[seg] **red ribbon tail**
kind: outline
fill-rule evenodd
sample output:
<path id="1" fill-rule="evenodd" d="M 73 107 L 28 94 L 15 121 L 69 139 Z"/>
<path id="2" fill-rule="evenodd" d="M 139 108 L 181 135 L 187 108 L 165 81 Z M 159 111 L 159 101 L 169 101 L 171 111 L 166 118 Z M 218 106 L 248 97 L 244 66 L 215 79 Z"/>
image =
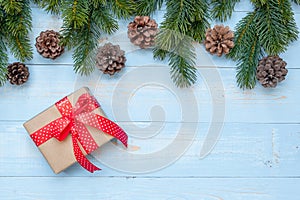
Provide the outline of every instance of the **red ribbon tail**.
<path id="1" fill-rule="evenodd" d="M 60 141 L 66 140 L 65 139 L 69 134 L 71 130 L 72 126 L 72 123 L 69 123 L 67 127 L 61 132 L 62 133 L 58 135 L 57 139 Z"/>
<path id="2" fill-rule="evenodd" d="M 128 141 L 128 137 L 124 130 L 115 123 L 108 119 L 102 116 L 98 115 L 95 116 L 100 124 L 98 125 L 100 126 L 99 129 L 108 134 L 112 136 L 122 142 L 122 143 L 127 149 L 128 145 L 127 143 Z"/>
<path id="3" fill-rule="evenodd" d="M 76 159 L 81 166 L 90 172 L 93 173 L 94 171 L 101 170 L 101 169 L 96 166 L 89 161 L 84 155 L 81 150 L 77 142 L 77 138 L 76 138 L 73 133 L 72 135 L 73 147 L 74 154 Z"/>

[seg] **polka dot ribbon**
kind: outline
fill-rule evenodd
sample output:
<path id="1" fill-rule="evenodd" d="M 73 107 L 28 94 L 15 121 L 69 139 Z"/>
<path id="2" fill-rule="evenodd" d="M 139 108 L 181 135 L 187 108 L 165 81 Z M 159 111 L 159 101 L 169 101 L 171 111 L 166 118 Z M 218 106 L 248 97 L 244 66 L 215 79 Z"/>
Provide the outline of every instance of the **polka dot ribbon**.
<path id="1" fill-rule="evenodd" d="M 46 142 L 53 137 L 62 142 L 70 133 L 72 137 L 73 151 L 76 159 L 81 166 L 92 173 L 95 171 L 100 169 L 91 163 L 84 155 L 80 148 L 79 143 L 88 155 L 99 147 L 87 129 L 85 125 L 89 125 L 90 126 L 98 129 L 114 137 L 123 143 L 127 148 L 127 143 L 128 137 L 126 134 L 118 125 L 104 117 L 94 113 L 92 111 L 101 106 L 98 103 L 95 98 L 87 93 L 80 96 L 74 107 L 73 107 L 67 97 L 63 98 L 55 104 L 62 116 L 43 127 L 37 131 L 30 135 L 34 142 L 38 146 Z"/>

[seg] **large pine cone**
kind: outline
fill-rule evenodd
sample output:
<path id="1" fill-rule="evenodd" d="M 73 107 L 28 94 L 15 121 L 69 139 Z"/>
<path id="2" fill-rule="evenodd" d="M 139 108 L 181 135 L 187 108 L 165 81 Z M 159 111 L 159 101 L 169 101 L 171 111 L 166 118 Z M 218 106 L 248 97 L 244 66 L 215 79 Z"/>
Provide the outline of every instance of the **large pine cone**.
<path id="1" fill-rule="evenodd" d="M 64 46 L 60 45 L 60 35 L 59 33 L 54 31 L 55 30 L 45 30 L 47 31 L 42 31 L 38 37 L 36 39 L 36 43 L 35 45 L 37 50 L 43 57 L 48 58 L 54 59 L 60 56 L 64 51 Z"/>
<path id="2" fill-rule="evenodd" d="M 234 41 L 233 43 L 234 38 L 234 34 L 227 25 L 225 28 L 224 25 L 217 25 L 212 29 L 208 29 L 206 33 L 206 37 L 204 43 L 206 50 L 212 54 L 216 54 L 220 57 L 223 53 L 227 55 L 234 46 Z"/>
<path id="3" fill-rule="evenodd" d="M 25 66 L 25 64 L 19 62 L 15 62 L 11 64 L 7 67 L 7 78 L 11 84 L 16 85 L 20 85 L 24 83 L 28 80 L 29 74 L 30 74 L 29 71 L 28 67 Z"/>
<path id="4" fill-rule="evenodd" d="M 99 49 L 96 56 L 96 65 L 104 74 L 108 74 L 112 75 L 121 70 L 125 65 L 126 60 L 125 56 L 125 52 L 122 50 L 121 50 L 119 45 L 114 45 L 110 43 L 108 43 L 103 46 L 104 47 L 99 48 Z"/>
<path id="5" fill-rule="evenodd" d="M 128 26 L 128 37 L 132 43 L 140 47 L 141 48 L 147 48 L 153 46 L 155 41 L 155 37 L 158 31 L 158 25 L 154 19 L 150 19 L 150 17 L 148 16 L 136 16 L 133 22 L 130 22 Z"/>
<path id="6" fill-rule="evenodd" d="M 285 80 L 285 76 L 287 75 L 288 71 L 285 67 L 286 67 L 287 63 L 284 61 L 278 56 L 267 56 L 269 57 L 265 57 L 259 61 L 259 64 L 257 68 L 257 72 L 256 76 L 258 80 L 262 85 L 263 87 L 268 88 L 272 88 L 276 87 L 278 83 L 284 80 Z"/>

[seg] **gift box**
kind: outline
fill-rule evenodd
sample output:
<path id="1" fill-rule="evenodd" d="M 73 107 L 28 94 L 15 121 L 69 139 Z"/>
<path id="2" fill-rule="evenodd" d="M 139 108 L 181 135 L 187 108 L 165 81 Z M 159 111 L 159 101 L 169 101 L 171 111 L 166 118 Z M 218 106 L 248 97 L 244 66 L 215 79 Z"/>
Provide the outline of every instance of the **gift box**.
<path id="1" fill-rule="evenodd" d="M 99 104 L 90 92 L 88 88 L 84 87 L 65 97 L 44 111 L 34 117 L 28 121 L 24 123 L 24 127 L 47 161 L 52 169 L 57 174 L 64 170 L 73 164 L 77 162 L 88 171 L 93 172 L 100 169 L 89 162 L 85 156 L 112 139 L 115 138 L 119 140 L 127 147 L 127 135 L 118 125 L 106 118 L 106 117 Z"/>

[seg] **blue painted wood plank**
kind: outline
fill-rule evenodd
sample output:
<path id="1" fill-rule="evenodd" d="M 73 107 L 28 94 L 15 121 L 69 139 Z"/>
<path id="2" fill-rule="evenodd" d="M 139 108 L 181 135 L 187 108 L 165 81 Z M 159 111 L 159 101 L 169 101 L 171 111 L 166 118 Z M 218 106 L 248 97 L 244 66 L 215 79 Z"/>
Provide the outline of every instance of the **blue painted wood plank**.
<path id="1" fill-rule="evenodd" d="M 100 150 L 93 154 L 100 162 L 96 162 L 103 170 L 94 174 L 91 174 L 83 170 L 79 165 L 75 165 L 58 176 L 109 176 L 170 177 L 184 177 L 189 176 L 200 177 L 285 177 L 300 176 L 300 143 L 299 138 L 300 124 L 264 124 L 242 123 L 225 123 L 220 138 L 217 142 L 215 147 L 209 155 L 203 159 L 200 159 L 200 150 L 207 133 L 208 127 L 211 125 L 207 123 L 190 124 L 181 130 L 180 128 L 185 124 L 175 123 L 154 123 L 155 128 L 147 128 L 149 123 L 124 123 L 119 123 L 129 135 L 129 151 L 124 154 L 117 151 L 114 145 L 105 145 Z M 55 176 L 37 148 L 22 126 L 22 122 L 2 122 L 0 124 L 0 176 Z M 165 163 L 161 161 L 166 155 L 164 150 L 174 139 L 178 135 L 180 130 L 187 136 L 178 143 L 178 149 L 187 140 L 191 145 L 182 156 L 176 152 L 169 152 L 167 156 L 176 158 L 176 162 L 171 162 Z M 154 152 L 162 152 L 155 157 L 147 156 Z M 134 156 L 138 154 L 143 155 L 140 160 L 136 161 Z M 151 169 L 149 173 L 145 171 L 147 167 Z M 197 126 L 197 130 L 195 133 L 193 126 Z M 142 133 L 140 127 L 146 127 Z M 196 134 L 194 138 L 189 139 L 194 133 Z M 149 164 L 149 159 L 156 163 Z M 153 129 L 159 130 L 154 134 Z M 140 174 L 136 174 L 139 170 Z"/>
<path id="2" fill-rule="evenodd" d="M 88 86 L 95 95 L 110 118 L 120 121 L 125 121 L 129 118 L 117 117 L 118 112 L 129 112 L 130 120 L 137 121 L 150 121 L 150 109 L 156 105 L 161 106 L 165 112 L 167 121 L 182 121 L 181 108 L 193 113 L 198 106 L 199 115 L 198 118 L 190 119 L 194 122 L 209 122 L 213 113 L 213 109 L 212 99 L 209 88 L 216 92 L 220 97 L 217 97 L 215 106 L 223 106 L 221 99 L 225 100 L 225 122 L 245 122 L 272 123 L 276 122 L 285 123 L 297 123 L 300 116 L 300 110 L 298 106 L 299 90 L 298 78 L 300 75 L 300 70 L 296 69 L 290 69 L 287 80 L 283 82 L 275 89 L 265 89 L 258 85 L 255 90 L 241 90 L 236 87 L 234 69 L 220 69 L 216 70 L 208 68 L 199 68 L 199 80 L 192 88 L 186 89 L 181 89 L 175 88 L 170 76 L 168 67 L 164 66 L 150 65 L 150 67 L 128 67 L 114 77 L 103 76 L 97 71 L 91 76 L 85 78 L 75 74 L 70 65 L 58 65 L 50 66 L 30 65 L 30 79 L 27 83 L 20 87 L 10 85 L 9 83 L 0 88 L 1 97 L 0 100 L 0 120 L 20 120 L 24 121 L 29 119 L 76 89 L 82 86 Z M 204 72 L 212 72 L 211 78 L 218 77 L 218 72 L 224 86 L 224 91 L 216 86 L 208 86 L 205 81 L 207 77 L 200 76 Z M 196 99 L 194 103 L 185 96 L 187 94 L 193 94 Z M 148 81 L 144 82 L 145 72 L 153 74 Z M 117 101 L 116 95 L 122 96 L 123 101 Z M 180 103 L 180 99 L 187 102 L 185 103 Z M 160 114 L 158 118 L 152 120 L 159 120 Z"/>
<path id="3" fill-rule="evenodd" d="M 92 178 L 88 177 L 82 178 L 77 177 L 73 178 L 47 178 L 43 177 L 31 178 L 6 178 L 0 178 L 0 199 L 43 199 L 47 200 L 66 199 L 101 199 L 118 200 L 116 199 L 130 200 L 134 199 L 139 200 L 150 200 L 154 199 L 161 200 L 184 200 L 188 199 L 207 200 L 228 200 L 233 199 L 254 200 L 271 200 L 296 199 L 300 196 L 298 187 L 300 182 L 299 178 L 289 179 L 290 178 L 278 179 L 262 179 L 258 178 L 248 179 L 241 179 L 223 178 L 219 179 L 211 178 L 187 178 L 183 179 L 171 178 L 114 178 L 106 177 Z"/>

